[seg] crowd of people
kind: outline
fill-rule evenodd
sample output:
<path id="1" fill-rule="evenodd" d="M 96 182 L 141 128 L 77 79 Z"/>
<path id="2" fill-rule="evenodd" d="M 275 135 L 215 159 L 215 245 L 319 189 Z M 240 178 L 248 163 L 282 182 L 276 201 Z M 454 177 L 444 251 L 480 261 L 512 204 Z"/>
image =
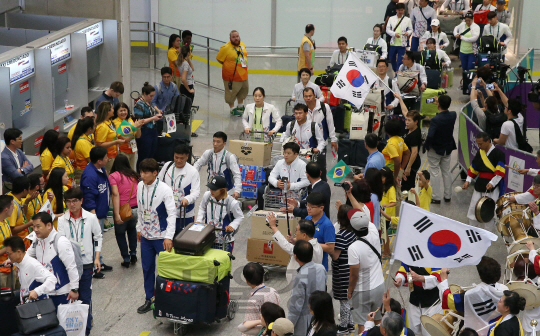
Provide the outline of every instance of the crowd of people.
<path id="1" fill-rule="evenodd" d="M 383 89 L 386 110 L 399 110 L 405 119 L 405 125 L 397 118 L 390 118 L 383 124 L 387 138 L 384 142 L 373 132 L 366 135 L 363 143 L 369 155 L 363 172 L 344 184 L 346 200 L 331 204 L 332 189 L 327 181 L 326 152 L 339 150 L 332 111 L 318 85 L 311 82 L 315 61 L 315 25 L 307 24 L 298 53 L 298 82 L 292 90 L 294 120 L 284 124 L 278 107 L 265 102 L 265 89 L 257 86 L 252 92 L 254 103 L 243 106 L 249 93 L 247 49 L 236 30 L 229 32 L 230 41 L 221 47 L 216 58 L 221 64 L 225 96 L 231 115 L 241 116 L 244 133 L 263 132 L 272 137 L 282 128 L 283 157 L 273 166 L 266 183 L 257 189 L 257 207 L 263 210 L 266 192 L 286 193 L 282 211 L 300 218 L 292 236 L 286 236 L 278 229 L 274 212 L 266 217 L 274 242 L 290 256 L 285 277 L 291 289 L 289 302 L 283 302 L 278 291 L 264 283 L 265 270 L 261 264 L 250 262 L 243 267 L 243 277 L 250 290 L 243 322 L 237 328 L 242 335 L 315 336 L 343 334 L 396 336 L 401 335 L 429 335 L 419 319 L 424 314 L 453 310 L 465 317 L 460 336 L 488 335 L 486 327 L 497 321 L 488 334 L 497 336 L 518 335 L 532 331 L 516 317 L 525 307 L 525 299 L 499 282 L 502 268 L 496 260 L 484 256 L 476 268 L 482 283 L 460 294 L 450 292 L 447 280 L 449 269 L 414 267 L 402 263 L 393 280 L 394 287 L 409 286 L 411 291 L 407 308 L 389 294 L 381 262 L 390 259 L 390 243 L 380 233 L 395 230 L 399 222 L 398 210 L 403 191 L 413 194 L 413 204 L 429 212 L 432 204 L 451 203 L 450 159 L 456 145 L 453 135 L 457 114 L 449 110 L 452 100 L 447 94 L 434 98 L 439 112 L 431 120 L 427 137 L 422 140 L 420 112 L 407 108 L 396 82 L 387 74 L 391 63 L 393 71 L 419 71 L 421 92 L 428 86 L 425 65 L 416 62 L 414 51 L 433 50 L 443 66 L 452 63 L 444 50 L 450 43 L 429 0 L 390 1 L 382 24 L 375 25 L 366 45 L 380 54 L 375 69 L 380 80 L 373 87 Z M 4 130 L 5 148 L 2 153 L 2 179 L 10 192 L 0 197 L 0 263 L 0 287 L 19 287 L 22 295 L 34 300 L 48 295 L 57 306 L 77 299 L 90 306 L 85 334 L 92 330 L 92 278 L 101 279 L 114 268 L 104 262 L 102 247 L 108 219 L 112 219 L 123 268 L 129 268 L 141 259 L 145 299 L 136 312 L 143 314 L 152 310 L 156 279 L 156 258 L 160 252 L 172 250 L 173 238 L 192 222 L 207 223 L 220 230 L 214 244 L 223 247 L 225 234 L 236 232 L 245 220 L 240 197 L 242 190 L 241 172 L 236 156 L 226 149 L 228 135 L 221 130 L 212 135 L 212 146 L 191 165 L 191 148 L 186 145 L 175 146 L 172 161 L 161 163 L 154 159 L 162 129 L 161 120 L 170 110 L 170 103 L 180 94 L 195 100 L 192 33 L 187 30 L 169 37 L 168 66 L 161 69 L 161 81 L 155 87 L 145 82 L 133 111 L 118 99 L 125 92 L 122 82 L 113 82 L 95 102 L 95 109 L 84 107 L 77 123 L 65 136 L 52 129 L 45 132 L 39 151 L 42 172 L 38 174 L 22 150 L 22 132 L 14 127 Z M 496 201 L 505 176 L 505 157 L 493 144 L 516 148 L 522 143 L 523 119 L 520 102 L 508 98 L 497 85 L 489 89 L 485 83 L 492 77 L 489 68 L 482 68 L 471 84 L 471 102 L 480 127 L 485 131 L 475 136 L 479 150 L 472 162 L 463 190 L 476 178 L 468 216 L 470 225 L 492 229 L 495 223 L 479 223 L 474 214 L 477 200 L 485 194 Z M 486 0 L 473 10 L 488 10 L 489 26 L 477 27 L 469 0 L 438 1 L 442 8 L 462 12 L 465 21 L 454 29 L 455 39 L 461 42 L 460 59 L 464 70 L 472 69 L 477 52 L 475 44 L 481 34 L 492 34 L 505 49 L 512 36 L 506 24 L 510 17 L 499 0 L 496 7 Z M 509 199 L 537 210 L 536 196 L 540 178 L 536 178 L 532 190 Z M 349 53 L 347 37 L 341 37 L 330 61 L 330 67 L 344 63 Z M 486 315 L 470 308 L 488 297 L 494 304 Z M 207 166 L 207 191 L 201 195 L 201 166 Z M 421 170 L 421 148 L 427 153 L 428 170 Z M 530 262 L 537 266 L 540 259 L 531 245 Z M 339 321 L 335 320 L 333 300 L 339 301 Z M 538 175 L 537 169 L 525 169 L 521 174 Z M 232 253 L 236 243 L 233 238 L 226 244 Z M 337 212 L 337 223 L 330 221 L 330 212 Z M 49 201 L 51 211 L 42 211 Z M 331 289 L 326 282 L 331 274 Z"/>

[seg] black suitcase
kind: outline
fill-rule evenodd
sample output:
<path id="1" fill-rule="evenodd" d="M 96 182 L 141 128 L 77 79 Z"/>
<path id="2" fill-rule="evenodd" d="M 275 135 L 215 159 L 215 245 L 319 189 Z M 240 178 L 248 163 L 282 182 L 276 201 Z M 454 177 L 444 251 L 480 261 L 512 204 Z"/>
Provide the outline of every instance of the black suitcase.
<path id="1" fill-rule="evenodd" d="M 338 133 L 342 133 L 346 132 L 344 127 L 345 121 L 345 105 L 341 104 L 335 107 L 332 106 L 331 109 L 333 117 L 334 123 L 335 132 Z"/>
<path id="2" fill-rule="evenodd" d="M 182 254 L 200 256 L 204 255 L 214 242 L 216 238 L 215 230 L 213 225 L 197 223 L 190 223 L 179 233 L 173 238 L 173 246 L 177 254 Z"/>
<path id="3" fill-rule="evenodd" d="M 427 88 L 434 89 L 439 89 L 441 86 L 441 72 L 440 70 L 430 69 L 426 69 L 427 83 Z"/>
<path id="4" fill-rule="evenodd" d="M 470 95 L 471 91 L 471 90 L 470 86 L 473 80 L 476 75 L 476 70 L 470 70 L 468 71 L 463 71 L 462 88 L 463 95 Z"/>
<path id="5" fill-rule="evenodd" d="M 29 334 L 15 333 L 11 335 L 13 336 L 67 336 L 67 334 L 63 327 L 59 325 L 59 326 L 56 327 L 48 330 L 38 332 L 38 333 L 33 334 Z"/>
<path id="6" fill-rule="evenodd" d="M 282 125 L 278 132 L 280 133 L 284 133 L 286 130 L 287 125 L 292 121 L 294 122 L 295 120 L 294 115 L 285 115 L 281 117 L 282 121 Z"/>
<path id="7" fill-rule="evenodd" d="M 192 146 L 190 146 L 190 139 L 182 139 L 171 137 L 158 137 L 158 149 L 156 153 L 154 153 L 154 159 L 158 162 L 166 162 L 174 160 L 174 151 L 175 147 L 181 144 L 189 145 L 191 152 L 192 150 Z M 188 162 L 191 163 L 192 161 L 192 154 L 189 155 Z M 184 127 L 180 125 L 179 127 Z"/>
<path id="8" fill-rule="evenodd" d="M 225 277 L 218 284 L 210 284 L 167 279 L 157 276 L 156 283 L 154 317 L 162 317 L 192 323 L 210 323 L 223 318 L 227 316 L 227 309 L 229 302 L 229 291 L 230 281 L 229 277 Z"/>
<path id="9" fill-rule="evenodd" d="M 339 139 L 338 142 L 338 160 L 343 160 L 347 165 L 364 167 L 366 165 L 369 154 L 367 150 L 364 145 L 364 140 Z"/>
<path id="10" fill-rule="evenodd" d="M 15 307 L 20 303 L 20 290 L 6 289 L 4 288 L 0 290 L 0 336 L 10 336 L 18 331 L 17 324 L 17 316 Z M 11 281 L 13 284 L 13 269 L 11 269 Z"/>

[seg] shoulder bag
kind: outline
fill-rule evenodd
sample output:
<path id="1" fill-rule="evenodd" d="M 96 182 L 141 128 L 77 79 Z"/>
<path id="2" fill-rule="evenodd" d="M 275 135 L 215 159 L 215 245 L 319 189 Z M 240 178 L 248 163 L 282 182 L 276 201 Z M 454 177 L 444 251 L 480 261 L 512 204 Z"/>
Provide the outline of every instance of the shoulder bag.
<path id="1" fill-rule="evenodd" d="M 119 212 L 122 221 L 126 221 L 134 217 L 133 216 L 133 215 L 130 203 L 131 198 L 135 183 L 135 179 L 133 179 L 133 181 L 130 192 L 127 202 L 121 205 Z"/>

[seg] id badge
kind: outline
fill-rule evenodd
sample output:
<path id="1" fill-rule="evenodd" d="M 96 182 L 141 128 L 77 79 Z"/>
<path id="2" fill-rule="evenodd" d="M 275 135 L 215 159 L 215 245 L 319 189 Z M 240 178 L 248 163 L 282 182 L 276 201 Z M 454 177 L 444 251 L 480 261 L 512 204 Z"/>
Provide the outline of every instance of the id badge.
<path id="1" fill-rule="evenodd" d="M 174 198 L 176 204 L 177 203 L 179 202 L 179 195 L 178 194 L 174 194 Z"/>
<path id="2" fill-rule="evenodd" d="M 83 243 L 81 241 L 80 245 L 81 255 L 83 258 L 85 255 L 85 251 Z"/>
<path id="3" fill-rule="evenodd" d="M 137 140 L 134 139 L 130 140 L 129 145 L 131 149 L 134 153 L 138 151 L 136 141 Z"/>
<path id="4" fill-rule="evenodd" d="M 254 139 L 261 139 L 262 137 L 262 133 L 254 133 Z"/>
<path id="5" fill-rule="evenodd" d="M 247 64 L 244 58 L 243 57 L 241 58 L 240 59 L 241 66 L 244 68 L 247 68 Z"/>
<path id="6" fill-rule="evenodd" d="M 151 221 L 151 213 L 149 211 L 145 210 L 143 214 L 143 222 L 146 223 L 150 223 Z"/>

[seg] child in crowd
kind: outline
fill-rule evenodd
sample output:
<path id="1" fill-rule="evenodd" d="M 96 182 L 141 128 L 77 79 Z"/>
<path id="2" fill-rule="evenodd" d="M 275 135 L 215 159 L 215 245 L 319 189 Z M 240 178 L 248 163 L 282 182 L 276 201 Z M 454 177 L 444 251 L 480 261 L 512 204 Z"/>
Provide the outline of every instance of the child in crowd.
<path id="1" fill-rule="evenodd" d="M 423 209 L 430 211 L 430 206 L 432 198 L 432 188 L 430 184 L 430 173 L 426 170 L 417 173 L 419 188 L 420 186 L 420 191 L 418 195 L 415 188 L 410 188 L 410 192 L 415 195 L 416 200 L 416 204 Z"/>
<path id="2" fill-rule="evenodd" d="M 397 203 L 397 199 L 396 190 L 394 183 L 394 179 L 393 172 L 387 165 L 381 169 L 382 180 L 383 186 L 383 194 L 382 199 L 380 203 L 382 209 L 387 215 L 391 217 L 395 216 L 395 207 Z M 390 255 L 390 249 L 388 240 L 386 240 L 384 244 L 383 251 L 383 257 L 386 257 Z M 386 224 L 387 231 L 390 227 L 390 219 L 387 219 Z"/>

